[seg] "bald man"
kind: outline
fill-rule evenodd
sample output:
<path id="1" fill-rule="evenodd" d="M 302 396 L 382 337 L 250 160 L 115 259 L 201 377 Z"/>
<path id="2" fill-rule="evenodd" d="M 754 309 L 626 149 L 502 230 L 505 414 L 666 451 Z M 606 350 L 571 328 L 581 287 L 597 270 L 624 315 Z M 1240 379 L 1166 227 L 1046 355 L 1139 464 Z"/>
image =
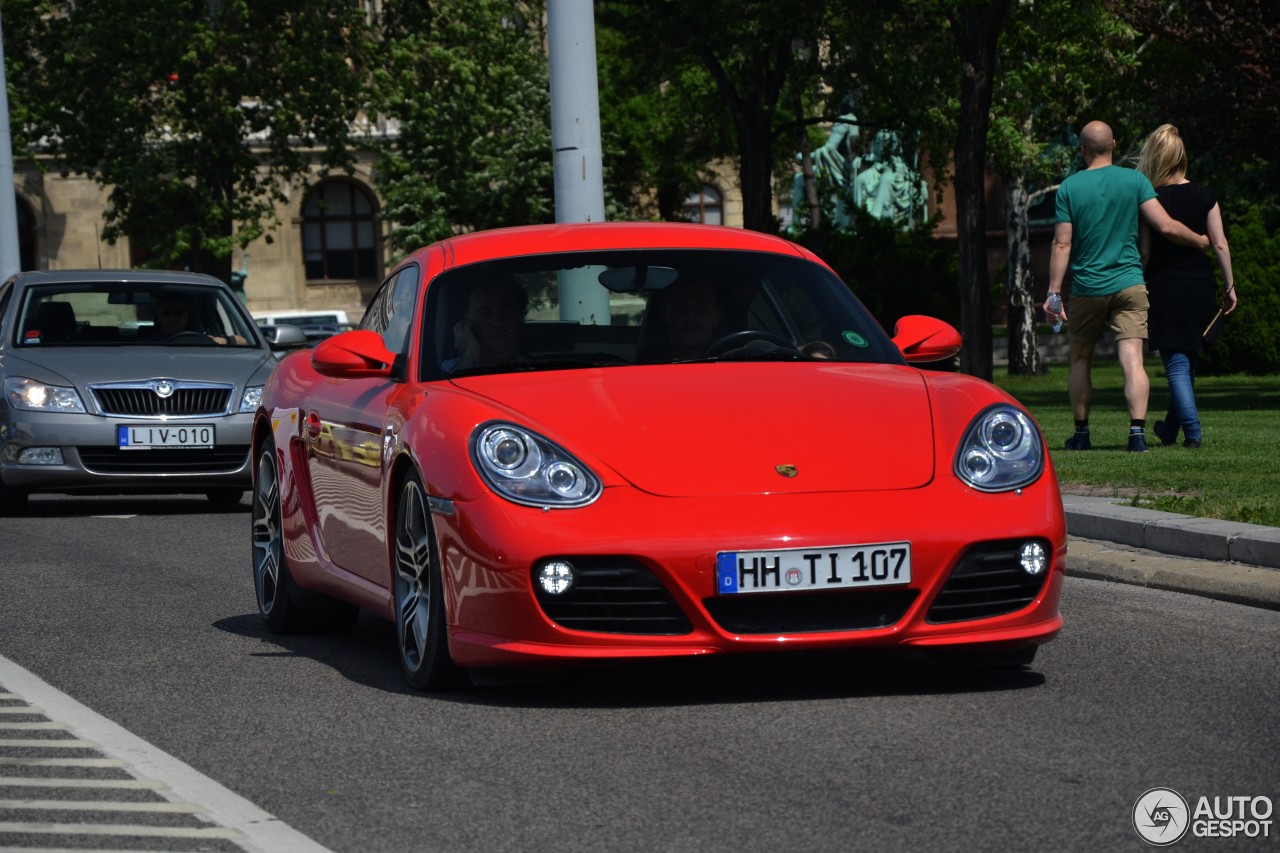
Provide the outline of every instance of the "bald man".
<path id="1" fill-rule="evenodd" d="M 1088 422 L 1092 396 L 1091 367 L 1096 342 L 1108 327 L 1115 333 L 1118 357 L 1124 376 L 1124 391 L 1130 419 L 1128 451 L 1146 452 L 1145 425 L 1150 383 L 1145 371 L 1143 349 L 1147 334 L 1148 300 L 1138 242 L 1140 215 L 1154 231 L 1175 242 L 1208 251 L 1209 241 L 1165 213 L 1149 180 L 1141 172 L 1112 164 L 1116 143 L 1110 126 L 1100 121 L 1090 121 L 1080 132 L 1080 148 L 1086 168 L 1066 178 L 1057 191 L 1055 228 L 1050 263 L 1049 294 L 1061 293 L 1067 268 L 1072 270 L 1069 391 L 1076 431 L 1065 443 L 1066 450 L 1090 450 L 1091 442 Z M 1065 308 L 1059 312 L 1065 321 L 1068 315 Z M 1046 299 L 1046 315 L 1053 314 Z"/>

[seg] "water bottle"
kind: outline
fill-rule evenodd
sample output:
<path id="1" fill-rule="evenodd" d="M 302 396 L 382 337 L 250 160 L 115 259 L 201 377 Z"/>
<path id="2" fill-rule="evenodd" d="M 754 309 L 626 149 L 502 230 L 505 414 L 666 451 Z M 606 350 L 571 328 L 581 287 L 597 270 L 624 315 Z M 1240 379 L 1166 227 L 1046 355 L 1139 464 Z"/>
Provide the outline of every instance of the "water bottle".
<path id="1" fill-rule="evenodd" d="M 1062 326 L 1062 302 L 1061 297 L 1058 293 L 1054 292 L 1049 294 L 1048 299 L 1048 310 L 1052 319 L 1052 330 L 1055 334 L 1061 332 Z"/>

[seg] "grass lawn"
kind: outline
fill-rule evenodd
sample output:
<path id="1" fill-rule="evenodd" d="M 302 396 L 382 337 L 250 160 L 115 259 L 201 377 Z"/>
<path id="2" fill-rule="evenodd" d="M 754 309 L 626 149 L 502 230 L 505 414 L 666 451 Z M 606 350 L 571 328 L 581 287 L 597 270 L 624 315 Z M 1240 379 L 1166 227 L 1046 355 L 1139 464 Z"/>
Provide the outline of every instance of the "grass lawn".
<path id="1" fill-rule="evenodd" d="M 1122 374 L 1114 358 L 1095 360 L 1093 372 L 1094 393 L 1090 421 L 1093 451 L 1066 452 L 1062 445 L 1074 430 L 1067 389 L 1068 367 L 1064 364 L 1048 365 L 1049 374 L 1038 377 L 1009 376 L 1004 367 L 996 367 L 995 382 L 1025 405 L 1037 420 L 1045 436 L 1063 491 L 1129 499 L 1133 505 L 1169 512 L 1280 527 L 1280 377 L 1235 375 L 1196 378 L 1196 395 L 1203 431 L 1203 448 L 1192 450 L 1179 445 L 1162 446 L 1151 430 L 1155 421 L 1164 418 L 1169 398 L 1163 367 L 1157 358 L 1146 361 L 1152 388 L 1147 423 L 1148 454 L 1127 453 L 1128 418 L 1123 396 Z"/>

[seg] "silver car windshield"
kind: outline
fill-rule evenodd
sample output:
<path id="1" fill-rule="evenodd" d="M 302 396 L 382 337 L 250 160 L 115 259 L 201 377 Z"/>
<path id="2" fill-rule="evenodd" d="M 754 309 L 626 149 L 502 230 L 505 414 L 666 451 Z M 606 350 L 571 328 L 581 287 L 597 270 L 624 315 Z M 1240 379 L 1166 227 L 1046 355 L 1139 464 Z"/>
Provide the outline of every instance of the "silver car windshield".
<path id="1" fill-rule="evenodd" d="M 158 282 L 67 282 L 29 287 L 18 307 L 15 344 L 20 347 L 133 346 L 258 346 L 257 334 L 237 305 L 231 292 L 212 287 L 187 286 Z"/>

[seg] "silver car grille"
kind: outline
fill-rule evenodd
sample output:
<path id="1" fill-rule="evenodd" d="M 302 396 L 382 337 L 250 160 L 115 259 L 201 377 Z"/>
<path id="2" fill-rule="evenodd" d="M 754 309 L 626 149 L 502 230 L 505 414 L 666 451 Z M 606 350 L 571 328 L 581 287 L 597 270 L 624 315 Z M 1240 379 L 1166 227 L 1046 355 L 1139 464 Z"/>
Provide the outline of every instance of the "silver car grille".
<path id="1" fill-rule="evenodd" d="M 221 384 L 159 379 L 133 383 L 116 383 L 108 385 L 94 385 L 89 388 L 100 411 L 106 415 L 122 417 L 148 417 L 221 416 L 229 413 L 234 386 Z"/>

